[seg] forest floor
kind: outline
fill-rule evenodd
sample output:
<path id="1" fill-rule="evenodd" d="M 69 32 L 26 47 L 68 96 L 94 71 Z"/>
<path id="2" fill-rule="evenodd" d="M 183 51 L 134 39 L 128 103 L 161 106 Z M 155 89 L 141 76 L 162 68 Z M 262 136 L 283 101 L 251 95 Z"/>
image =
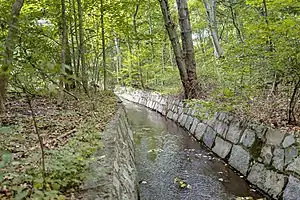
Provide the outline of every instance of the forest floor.
<path id="1" fill-rule="evenodd" d="M 62 106 L 58 106 L 55 99 L 47 97 L 35 97 L 31 99 L 32 108 L 36 119 L 38 131 L 43 139 L 45 167 L 45 176 L 43 176 L 42 160 L 42 156 L 38 138 L 33 121 L 32 114 L 27 98 L 18 96 L 12 96 L 8 99 L 7 106 L 7 115 L 1 118 L 0 131 L 0 199 L 22 199 L 27 196 L 33 199 L 65 199 L 66 196 L 71 197 L 75 190 L 81 183 L 85 175 L 85 171 L 89 163 L 92 159 L 92 155 L 97 149 L 102 147 L 101 140 L 101 133 L 104 129 L 106 124 L 111 118 L 116 110 L 116 98 L 114 94 L 110 92 L 103 92 L 92 98 L 81 97 L 79 101 L 68 99 L 64 102 Z"/>
<path id="2" fill-rule="evenodd" d="M 296 102 L 294 114 L 296 122 L 290 125 L 288 122 L 289 94 L 283 92 L 275 95 L 273 93 L 271 96 L 269 91 L 261 91 L 254 96 L 250 99 L 242 96 L 243 95 L 233 95 L 229 97 L 219 92 L 220 93 L 214 92 L 214 87 L 208 84 L 207 86 L 203 87 L 203 95 L 197 99 L 197 102 L 203 105 L 203 109 L 206 109 L 206 112 L 214 114 L 216 112 L 222 111 L 231 113 L 240 119 L 244 119 L 244 120 L 258 123 L 262 123 L 271 127 L 294 132 L 300 135 L 300 101 Z M 151 89 L 162 94 L 174 96 L 183 100 L 184 94 L 179 84 L 174 86 L 164 87 L 157 89 Z M 188 102 L 195 103 L 195 101 L 185 101 Z"/>

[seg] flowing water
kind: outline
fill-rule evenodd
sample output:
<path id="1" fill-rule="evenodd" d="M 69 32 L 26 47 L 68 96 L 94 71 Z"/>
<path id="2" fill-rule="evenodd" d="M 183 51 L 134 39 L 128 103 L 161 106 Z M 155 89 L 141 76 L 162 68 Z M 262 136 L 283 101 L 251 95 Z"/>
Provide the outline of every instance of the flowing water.
<path id="1" fill-rule="evenodd" d="M 231 170 L 224 162 L 219 159 L 197 142 L 183 129 L 176 124 L 157 113 L 146 108 L 126 101 L 124 101 L 128 116 L 130 122 L 134 133 L 136 149 L 136 160 L 141 200 L 227 200 L 251 196 L 256 200 L 263 197 L 254 190 L 238 175 Z"/>

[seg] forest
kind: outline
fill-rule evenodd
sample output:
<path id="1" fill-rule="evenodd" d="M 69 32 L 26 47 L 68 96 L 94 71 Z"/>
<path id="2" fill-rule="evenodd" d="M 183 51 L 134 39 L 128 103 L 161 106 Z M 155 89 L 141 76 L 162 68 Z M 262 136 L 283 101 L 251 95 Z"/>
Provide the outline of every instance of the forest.
<path id="1" fill-rule="evenodd" d="M 168 95 L 175 95 L 191 103 L 201 103 L 209 112 L 226 111 L 246 119 L 256 121 L 285 129 L 299 130 L 300 116 L 300 1 L 296 0 L 129 0 L 0 0 L 0 156 L 0 198 L 5 199 L 30 197 L 34 199 L 64 199 L 71 196 L 82 180 L 88 161 L 84 161 L 102 144 L 95 144 L 95 129 L 102 130 L 115 111 L 115 98 L 112 91 L 118 85 L 155 91 Z M 74 148 L 80 144 L 80 150 L 74 153 Z M 42 166 L 40 170 L 34 170 L 38 165 Z"/>

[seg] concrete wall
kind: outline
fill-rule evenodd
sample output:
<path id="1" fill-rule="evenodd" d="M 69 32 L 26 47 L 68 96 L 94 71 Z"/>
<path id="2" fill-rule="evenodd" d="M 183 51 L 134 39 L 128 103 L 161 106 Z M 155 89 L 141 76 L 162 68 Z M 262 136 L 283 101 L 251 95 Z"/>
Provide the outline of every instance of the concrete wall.
<path id="1" fill-rule="evenodd" d="M 175 98 L 163 96 L 157 93 L 146 92 L 130 88 L 119 88 L 115 91 L 119 96 L 128 100 L 148 107 L 175 121 L 181 126 L 188 130 L 196 139 L 203 143 L 210 149 L 243 175 L 243 177 L 271 196 L 276 199 L 293 200 L 300 200 L 300 171 L 299 140 L 294 132 L 289 132 L 271 128 L 264 125 L 245 122 L 239 120 L 225 113 L 216 113 L 215 116 L 208 120 L 202 120 L 198 118 L 199 114 L 197 110 L 188 107 L 181 101 Z"/>
<path id="2" fill-rule="evenodd" d="M 105 131 L 99 136 L 104 145 L 104 148 L 98 150 L 94 156 L 96 158 L 90 166 L 89 171 L 90 174 L 87 178 L 82 188 L 84 192 L 80 195 L 82 199 L 93 200 L 137 200 L 138 198 L 137 192 L 136 171 L 134 159 L 134 146 L 133 135 L 129 125 L 123 105 L 119 105 L 118 111 L 106 127 Z"/>

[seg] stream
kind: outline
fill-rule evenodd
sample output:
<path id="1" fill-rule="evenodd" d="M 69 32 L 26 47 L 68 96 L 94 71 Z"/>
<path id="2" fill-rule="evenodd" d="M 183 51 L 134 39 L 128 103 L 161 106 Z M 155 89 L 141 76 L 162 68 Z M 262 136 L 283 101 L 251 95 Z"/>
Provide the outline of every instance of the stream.
<path id="1" fill-rule="evenodd" d="M 231 169 L 221 160 L 192 138 L 184 129 L 180 127 L 174 122 L 149 109 L 124 100 L 123 102 L 126 108 L 127 114 L 134 134 L 135 144 L 136 163 L 138 174 L 139 187 L 141 200 L 230 200 L 239 197 L 253 197 L 253 199 L 259 199 L 264 197 L 249 186 L 247 182 Z"/>

